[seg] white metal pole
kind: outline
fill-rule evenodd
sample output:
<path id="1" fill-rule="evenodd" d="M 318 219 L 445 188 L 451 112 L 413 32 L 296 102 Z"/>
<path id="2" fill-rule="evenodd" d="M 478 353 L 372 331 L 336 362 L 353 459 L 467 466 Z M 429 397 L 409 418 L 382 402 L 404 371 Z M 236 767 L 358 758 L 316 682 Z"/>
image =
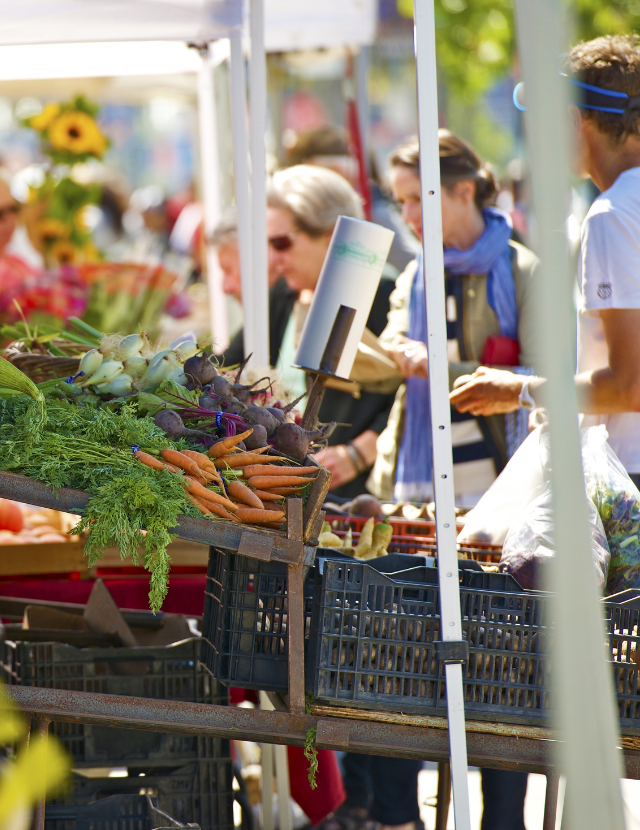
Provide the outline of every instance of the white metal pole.
<path id="1" fill-rule="evenodd" d="M 211 331 L 217 350 L 224 349 L 228 344 L 228 327 L 226 299 L 222 289 L 222 275 L 215 251 L 208 240 L 221 216 L 217 128 L 214 81 L 213 74 L 214 68 L 208 45 L 200 51 L 202 62 L 198 77 L 198 106 L 201 172 L 204 209 L 204 224 Z"/>
<path id="2" fill-rule="evenodd" d="M 256 307 L 252 276 L 253 263 L 252 258 L 252 215 L 250 204 L 249 150 L 247 124 L 247 106 L 244 58 L 241 36 L 230 38 L 230 70 L 229 74 L 232 124 L 234 151 L 234 173 L 238 228 L 238 241 L 240 257 L 244 325 L 243 332 L 245 356 L 257 352 L 255 340 L 256 320 Z"/>
<path id="3" fill-rule="evenodd" d="M 549 420 L 556 556 L 553 561 L 550 589 L 554 598 L 550 616 L 555 628 L 551 657 L 555 715 L 562 740 L 557 746 L 559 764 L 567 782 L 562 830 L 619 830 L 625 826 L 619 781 L 622 770 L 612 672 L 605 659 L 603 615 L 592 562 L 580 448 L 571 331 L 567 322 L 575 312 L 570 298 L 575 280 L 568 270 L 569 260 L 564 228 L 569 195 L 567 163 L 569 112 L 559 77 L 559 57 L 565 45 L 564 4 L 557 0 L 515 0 L 519 51 L 526 87 L 527 106 L 526 123 L 533 198 L 537 222 L 541 267 L 536 277 L 538 315 L 537 326 L 542 365 L 536 369 L 548 379 L 543 392 Z M 584 666 L 588 679 L 576 692 L 575 666 Z"/>
<path id="4" fill-rule="evenodd" d="M 251 168 L 252 174 L 251 194 L 253 219 L 252 226 L 253 293 L 256 312 L 254 323 L 254 354 L 250 365 L 269 365 L 269 317 L 268 264 L 266 218 L 266 155 L 265 138 L 267 119 L 266 60 L 264 44 L 264 0 L 250 0 L 250 25 L 251 47 L 249 82 Z"/>
<path id="5" fill-rule="evenodd" d="M 444 642 L 462 642 L 462 633 L 457 554 L 447 348 L 438 133 L 437 83 L 435 49 L 435 28 L 433 0 L 414 0 L 415 43 L 417 80 L 424 271 L 427 324 L 427 337 L 433 454 L 433 483 L 436 506 L 436 528 L 440 595 L 441 637 Z M 459 830 L 470 830 L 470 823 L 462 667 L 460 663 L 445 663 L 445 671 L 455 827 Z"/>
<path id="6" fill-rule="evenodd" d="M 370 64 L 370 57 L 371 47 L 363 44 L 355 60 L 355 87 L 363 155 L 367 169 L 370 173 L 370 143 L 369 139 L 370 117 L 370 105 L 368 91 L 368 80 Z"/>

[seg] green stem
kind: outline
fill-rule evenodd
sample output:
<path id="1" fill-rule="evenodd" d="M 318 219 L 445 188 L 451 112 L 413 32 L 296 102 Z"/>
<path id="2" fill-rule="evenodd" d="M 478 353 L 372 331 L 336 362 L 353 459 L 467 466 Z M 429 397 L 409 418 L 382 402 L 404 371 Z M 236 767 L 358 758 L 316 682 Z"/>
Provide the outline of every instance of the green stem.
<path id="1" fill-rule="evenodd" d="M 82 320 L 76 317 L 70 317 L 68 322 L 72 323 L 75 327 L 80 329 L 91 336 L 99 340 L 105 335 Z"/>
<path id="2" fill-rule="evenodd" d="M 307 730 L 305 738 L 304 749 L 304 757 L 309 761 L 308 776 L 309 785 L 312 790 L 317 788 L 316 776 L 318 768 L 318 763 L 317 750 L 314 745 L 315 743 L 317 731 L 315 727 L 312 727 Z"/>

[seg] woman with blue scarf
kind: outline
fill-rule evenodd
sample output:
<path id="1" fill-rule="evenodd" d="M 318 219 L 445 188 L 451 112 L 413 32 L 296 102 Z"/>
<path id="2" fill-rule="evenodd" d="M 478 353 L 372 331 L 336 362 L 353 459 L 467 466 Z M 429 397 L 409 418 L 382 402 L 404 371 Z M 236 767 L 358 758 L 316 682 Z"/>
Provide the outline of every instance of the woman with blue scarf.
<path id="1" fill-rule="evenodd" d="M 537 339 L 533 323 L 531 288 L 538 260 L 526 247 L 515 240 L 510 216 L 492 206 L 497 192 L 493 177 L 468 144 L 447 130 L 439 130 L 442 209 L 450 386 L 482 365 L 503 365 L 527 373 L 536 360 Z M 427 329 L 421 255 L 397 280 L 386 328 L 379 339 L 395 362 L 405 381 L 398 391 L 386 430 L 378 437 L 377 460 L 366 486 L 380 498 L 424 502 L 432 499 L 432 456 L 426 339 Z M 458 505 L 474 506 L 527 433 L 527 411 L 484 418 L 452 411 L 452 436 L 456 500 Z M 523 815 L 527 773 L 482 770 L 482 784 L 484 803 L 482 830 L 525 830 Z M 420 240 L 422 236 L 418 143 L 414 142 L 400 147 L 391 155 L 391 187 L 406 222 Z"/>
<path id="2" fill-rule="evenodd" d="M 497 192 L 494 178 L 467 143 L 447 130 L 439 130 L 443 230 L 450 386 L 459 378 L 471 374 L 479 365 L 501 365 L 526 373 L 534 363 L 538 344 L 532 320 L 531 287 L 538 262 L 535 255 L 515 239 L 509 215 L 492 206 Z M 428 372 L 426 343 L 427 333 L 421 256 L 399 277 L 392 297 L 388 324 L 380 338 L 405 380 L 398 392 L 387 428 L 378 439 L 378 456 L 367 488 L 380 498 L 424 502 L 432 499 Z M 480 418 L 451 411 L 455 490 L 457 504 L 468 507 L 475 505 L 528 432 L 526 413 Z M 419 239 L 422 235 L 418 144 L 414 142 L 399 147 L 391 156 L 391 186 L 406 221 Z"/>

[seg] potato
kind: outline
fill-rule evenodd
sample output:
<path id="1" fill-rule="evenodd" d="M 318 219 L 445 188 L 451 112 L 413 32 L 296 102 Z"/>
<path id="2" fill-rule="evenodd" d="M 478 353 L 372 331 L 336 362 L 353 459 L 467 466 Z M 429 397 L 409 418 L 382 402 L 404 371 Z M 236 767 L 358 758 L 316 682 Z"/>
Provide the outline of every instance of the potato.
<path id="1" fill-rule="evenodd" d="M 63 543 L 67 541 L 67 538 L 61 534 L 53 532 L 55 533 L 48 533 L 44 534 L 37 539 L 37 541 L 43 544 L 54 543 Z"/>

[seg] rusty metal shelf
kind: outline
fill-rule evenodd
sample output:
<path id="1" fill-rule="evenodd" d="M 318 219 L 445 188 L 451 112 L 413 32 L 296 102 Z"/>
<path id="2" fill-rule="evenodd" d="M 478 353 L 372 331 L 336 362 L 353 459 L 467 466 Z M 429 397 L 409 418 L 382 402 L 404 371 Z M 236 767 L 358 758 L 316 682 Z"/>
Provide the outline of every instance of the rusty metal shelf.
<path id="1" fill-rule="evenodd" d="M 330 474 L 321 467 L 303 514 L 303 536 L 305 543 L 301 559 L 300 541 L 291 539 L 282 531 L 246 526 L 222 520 L 216 521 L 182 516 L 177 527 L 170 531 L 183 539 L 256 556 L 259 549 L 261 558 L 293 564 L 312 564 L 317 541 L 318 521 L 323 501 L 330 482 Z M 82 512 L 92 496 L 87 492 L 65 487 L 55 491 L 51 486 L 19 474 L 0 472 L 0 497 L 48 508 L 78 514 Z"/>

